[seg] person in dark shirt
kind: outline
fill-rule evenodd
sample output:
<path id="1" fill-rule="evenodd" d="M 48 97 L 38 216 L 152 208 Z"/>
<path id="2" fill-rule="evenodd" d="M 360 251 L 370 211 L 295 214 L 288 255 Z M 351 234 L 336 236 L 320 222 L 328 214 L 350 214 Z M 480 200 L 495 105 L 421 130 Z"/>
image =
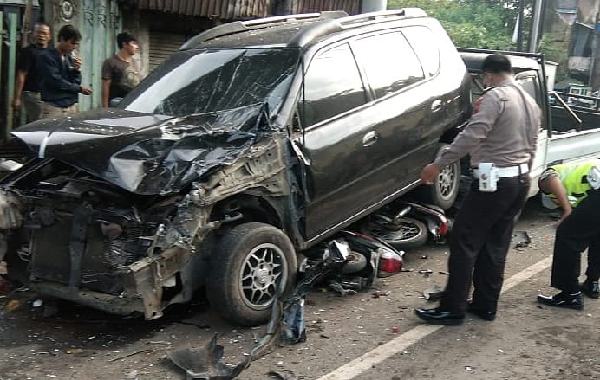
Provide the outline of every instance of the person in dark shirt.
<path id="1" fill-rule="evenodd" d="M 117 35 L 117 42 L 119 50 L 114 56 L 105 60 L 102 66 L 102 104 L 104 108 L 108 108 L 110 100 L 116 98 L 122 98 L 130 91 L 140 83 L 140 71 L 133 59 L 139 48 L 137 41 L 131 34 L 124 32 Z"/>
<path id="2" fill-rule="evenodd" d="M 40 67 L 43 74 L 41 93 L 41 98 L 44 103 L 43 105 L 42 116 L 44 118 L 65 116 L 76 112 L 76 104 L 78 101 L 78 94 L 90 95 L 93 91 L 89 88 L 81 86 L 81 74 L 80 70 L 82 62 L 81 58 L 73 56 L 73 51 L 77 48 L 81 39 L 81 35 L 79 31 L 71 25 L 65 25 L 58 31 L 58 42 L 55 48 L 49 48 L 40 55 Z"/>
<path id="3" fill-rule="evenodd" d="M 39 55 L 48 48 L 51 35 L 49 25 L 43 22 L 37 22 L 34 27 L 33 35 L 34 43 L 22 49 L 20 55 L 17 66 L 16 82 L 15 93 L 13 101 L 13 106 L 16 112 L 20 111 L 22 107 L 25 109 L 26 119 L 28 123 L 39 119 L 42 111 L 42 103 L 40 95 L 41 85 L 41 73 L 39 67 Z"/>

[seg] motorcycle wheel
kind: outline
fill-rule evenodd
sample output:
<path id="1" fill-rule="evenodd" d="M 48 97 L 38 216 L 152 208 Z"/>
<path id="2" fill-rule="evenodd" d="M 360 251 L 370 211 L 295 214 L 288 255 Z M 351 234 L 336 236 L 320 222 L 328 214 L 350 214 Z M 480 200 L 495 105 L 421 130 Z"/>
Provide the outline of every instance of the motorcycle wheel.
<path id="1" fill-rule="evenodd" d="M 404 250 L 415 248 L 424 245 L 427 241 L 427 228 L 425 224 L 417 219 L 406 217 L 402 217 L 389 222 L 384 222 L 380 221 L 374 222 L 369 222 L 363 232 L 371 235 L 388 243 L 397 249 Z"/>

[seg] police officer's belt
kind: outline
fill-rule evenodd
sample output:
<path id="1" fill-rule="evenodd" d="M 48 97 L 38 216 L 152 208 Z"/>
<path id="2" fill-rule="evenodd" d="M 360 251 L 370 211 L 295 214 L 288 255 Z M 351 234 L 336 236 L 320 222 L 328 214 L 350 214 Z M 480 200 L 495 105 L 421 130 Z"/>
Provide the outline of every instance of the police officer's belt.
<path id="1" fill-rule="evenodd" d="M 516 177 L 521 174 L 525 174 L 529 172 L 528 164 L 524 163 L 518 165 L 506 167 L 497 167 L 498 173 L 499 178 L 505 178 Z M 473 169 L 473 173 L 474 177 L 478 177 L 478 169 Z"/>

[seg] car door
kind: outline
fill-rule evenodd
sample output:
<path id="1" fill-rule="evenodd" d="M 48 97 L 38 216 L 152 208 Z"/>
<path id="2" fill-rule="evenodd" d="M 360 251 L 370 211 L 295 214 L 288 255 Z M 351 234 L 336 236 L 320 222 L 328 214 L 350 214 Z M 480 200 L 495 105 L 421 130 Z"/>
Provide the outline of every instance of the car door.
<path id="1" fill-rule="evenodd" d="M 533 70 L 529 70 L 515 74 L 515 81 L 530 95 L 534 98 L 542 110 L 546 109 L 545 100 L 540 90 L 541 86 L 543 85 L 537 71 Z M 538 132 L 538 136 L 536 154 L 533 162 L 531 175 L 533 178 L 537 178 L 545 168 L 548 143 L 548 132 L 547 127 L 548 123 L 546 119 L 547 116 L 545 112 L 541 112 L 541 116 L 543 119 L 541 122 L 541 126 Z M 537 183 L 534 183 L 532 187 L 532 192 L 537 188 Z"/>
<path id="2" fill-rule="evenodd" d="M 352 42 L 352 48 L 374 99 L 363 113 L 378 137 L 378 149 L 371 158 L 379 163 L 370 176 L 372 182 L 369 189 L 375 201 L 381 200 L 413 185 L 418 179 L 418 173 L 424 164 L 430 161 L 433 157 L 425 152 L 427 131 L 430 126 L 431 116 L 431 106 L 430 102 L 431 92 L 422 88 L 425 77 L 420 62 L 400 30 L 364 36 Z"/>
<path id="3" fill-rule="evenodd" d="M 371 200 L 357 194 L 362 187 L 367 185 L 367 178 L 377 164 L 371 157 L 377 149 L 377 139 L 372 132 L 370 123 L 364 116 L 362 112 L 368 100 L 368 96 L 348 43 L 344 43 L 336 46 L 325 48 L 316 53 L 305 73 L 302 98 L 298 106 L 301 124 L 304 132 L 302 149 L 308 163 L 306 167 L 307 203 L 305 229 L 307 237 L 313 237 L 351 216 Z"/>

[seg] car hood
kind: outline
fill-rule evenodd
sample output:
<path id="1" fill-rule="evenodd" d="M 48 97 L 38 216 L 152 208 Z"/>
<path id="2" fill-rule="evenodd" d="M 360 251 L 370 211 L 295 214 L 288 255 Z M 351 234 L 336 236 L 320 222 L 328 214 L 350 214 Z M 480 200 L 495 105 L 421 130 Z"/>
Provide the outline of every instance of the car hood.
<path id="1" fill-rule="evenodd" d="M 145 195 L 167 194 L 180 191 L 214 168 L 232 163 L 249 149 L 259 137 L 265 134 L 269 129 L 259 125 L 262 106 L 256 105 L 224 111 L 176 118 L 164 115 L 146 114 L 122 110 L 94 111 L 62 119 L 45 119 L 23 126 L 11 134 L 23 142 L 40 158 L 54 158 L 78 168 L 134 193 Z"/>

